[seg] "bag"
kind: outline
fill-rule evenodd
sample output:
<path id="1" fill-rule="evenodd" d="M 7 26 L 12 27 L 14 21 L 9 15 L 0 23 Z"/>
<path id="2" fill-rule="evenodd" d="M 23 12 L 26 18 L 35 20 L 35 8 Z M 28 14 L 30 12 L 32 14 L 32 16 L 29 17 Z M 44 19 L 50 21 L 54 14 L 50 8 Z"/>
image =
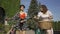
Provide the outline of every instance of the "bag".
<path id="1" fill-rule="evenodd" d="M 43 21 L 39 23 L 39 27 L 42 29 L 51 29 L 52 27 L 52 22 L 47 21 Z"/>

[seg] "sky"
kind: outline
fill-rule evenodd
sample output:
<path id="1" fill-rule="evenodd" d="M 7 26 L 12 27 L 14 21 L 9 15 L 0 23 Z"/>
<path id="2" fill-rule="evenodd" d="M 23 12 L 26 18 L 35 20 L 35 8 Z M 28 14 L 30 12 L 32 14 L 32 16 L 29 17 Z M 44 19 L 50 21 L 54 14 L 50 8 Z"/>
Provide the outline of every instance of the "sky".
<path id="1" fill-rule="evenodd" d="M 39 4 L 39 2 L 42 4 L 46 5 L 48 9 L 52 12 L 53 16 L 53 20 L 56 21 L 60 21 L 60 0 L 37 0 Z M 32 0 L 21 0 L 21 4 L 25 5 L 26 9 L 25 7 L 25 11 L 29 11 L 27 9 L 29 8 L 30 2 Z"/>

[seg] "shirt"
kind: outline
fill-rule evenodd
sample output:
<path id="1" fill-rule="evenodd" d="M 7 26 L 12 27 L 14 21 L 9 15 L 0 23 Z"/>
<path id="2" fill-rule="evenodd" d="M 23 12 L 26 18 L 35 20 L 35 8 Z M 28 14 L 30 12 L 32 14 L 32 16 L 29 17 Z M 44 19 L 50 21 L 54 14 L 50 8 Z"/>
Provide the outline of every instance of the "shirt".
<path id="1" fill-rule="evenodd" d="M 51 10 L 50 12 L 49 10 L 44 14 L 41 12 L 38 13 L 38 18 L 41 18 L 41 21 L 50 21 L 53 20 L 48 17 L 52 16 Z"/>
<path id="2" fill-rule="evenodd" d="M 19 14 L 20 16 L 21 10 L 19 13 L 19 9 L 17 12 L 12 18 L 13 21 L 20 22 L 20 19 L 21 21 Z M 27 17 L 27 13 L 25 11 L 24 13 L 26 14 L 26 18 Z M 25 18 L 24 20 L 26 20 Z"/>
<path id="3" fill-rule="evenodd" d="M 21 11 L 19 16 L 21 19 L 25 19 L 27 15 L 27 13 Z"/>

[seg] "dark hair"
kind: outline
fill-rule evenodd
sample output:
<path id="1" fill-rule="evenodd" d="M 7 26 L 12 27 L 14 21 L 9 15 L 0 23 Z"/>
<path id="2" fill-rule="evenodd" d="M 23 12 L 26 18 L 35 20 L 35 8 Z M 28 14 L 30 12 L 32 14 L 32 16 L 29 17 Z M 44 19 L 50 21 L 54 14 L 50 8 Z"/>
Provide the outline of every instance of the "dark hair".
<path id="1" fill-rule="evenodd" d="M 42 7 L 43 8 L 47 9 L 46 5 L 41 5 L 40 8 Z"/>
<path id="2" fill-rule="evenodd" d="M 25 6 L 24 5 L 20 5 L 19 9 L 20 8 L 23 6 L 25 9 Z"/>

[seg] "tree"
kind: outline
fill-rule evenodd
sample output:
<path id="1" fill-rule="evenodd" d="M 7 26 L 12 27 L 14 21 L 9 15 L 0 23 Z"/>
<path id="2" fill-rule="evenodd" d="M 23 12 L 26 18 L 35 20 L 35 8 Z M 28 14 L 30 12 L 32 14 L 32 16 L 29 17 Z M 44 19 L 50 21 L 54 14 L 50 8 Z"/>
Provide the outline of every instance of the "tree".
<path id="1" fill-rule="evenodd" d="M 15 15 L 14 14 L 17 12 L 18 8 L 19 10 L 20 0 L 0 0 L 0 7 L 2 7 L 5 11 L 5 13 L 7 17 L 11 17 Z M 5 25 L 3 24 L 4 25 L 0 24 L 0 29 L 5 30 L 3 29 L 7 29 L 6 30 L 7 32 L 9 28 L 6 28 L 8 29 L 4 28 Z M 1 13 L 0 12 L 0 14 L 1 14 Z M 8 26 L 6 26 L 6 27 L 7 27 Z M 4 34 L 5 34 L 5 33 L 4 32 Z"/>
<path id="2" fill-rule="evenodd" d="M 19 8 L 20 2 L 20 0 L 0 0 L 1 4 L 0 2 L 1 8 L 2 6 L 5 10 L 6 14 L 8 17 L 12 17 L 16 12 Z"/>
<path id="3" fill-rule="evenodd" d="M 38 11 L 38 4 L 37 0 L 31 0 L 30 7 L 29 5 L 28 13 L 29 17 L 34 17 L 32 16 L 37 15 Z"/>
<path id="4" fill-rule="evenodd" d="M 37 28 L 36 24 L 37 26 L 37 21 L 32 17 L 37 16 L 38 12 L 39 12 L 39 8 L 37 0 L 31 0 L 31 1 L 28 11 L 28 17 L 31 17 L 29 18 L 28 18 L 27 23 L 29 24 L 29 28 L 35 30 Z"/>
<path id="5" fill-rule="evenodd" d="M 53 24 L 54 31 L 59 31 L 60 29 L 60 21 L 54 21 Z"/>
<path id="6" fill-rule="evenodd" d="M 0 23 L 3 24 L 4 24 L 5 15 L 5 11 L 1 6 L 0 9 Z"/>
<path id="7" fill-rule="evenodd" d="M 41 3 L 39 1 L 38 7 L 40 8 L 38 8 L 40 12 Z"/>

